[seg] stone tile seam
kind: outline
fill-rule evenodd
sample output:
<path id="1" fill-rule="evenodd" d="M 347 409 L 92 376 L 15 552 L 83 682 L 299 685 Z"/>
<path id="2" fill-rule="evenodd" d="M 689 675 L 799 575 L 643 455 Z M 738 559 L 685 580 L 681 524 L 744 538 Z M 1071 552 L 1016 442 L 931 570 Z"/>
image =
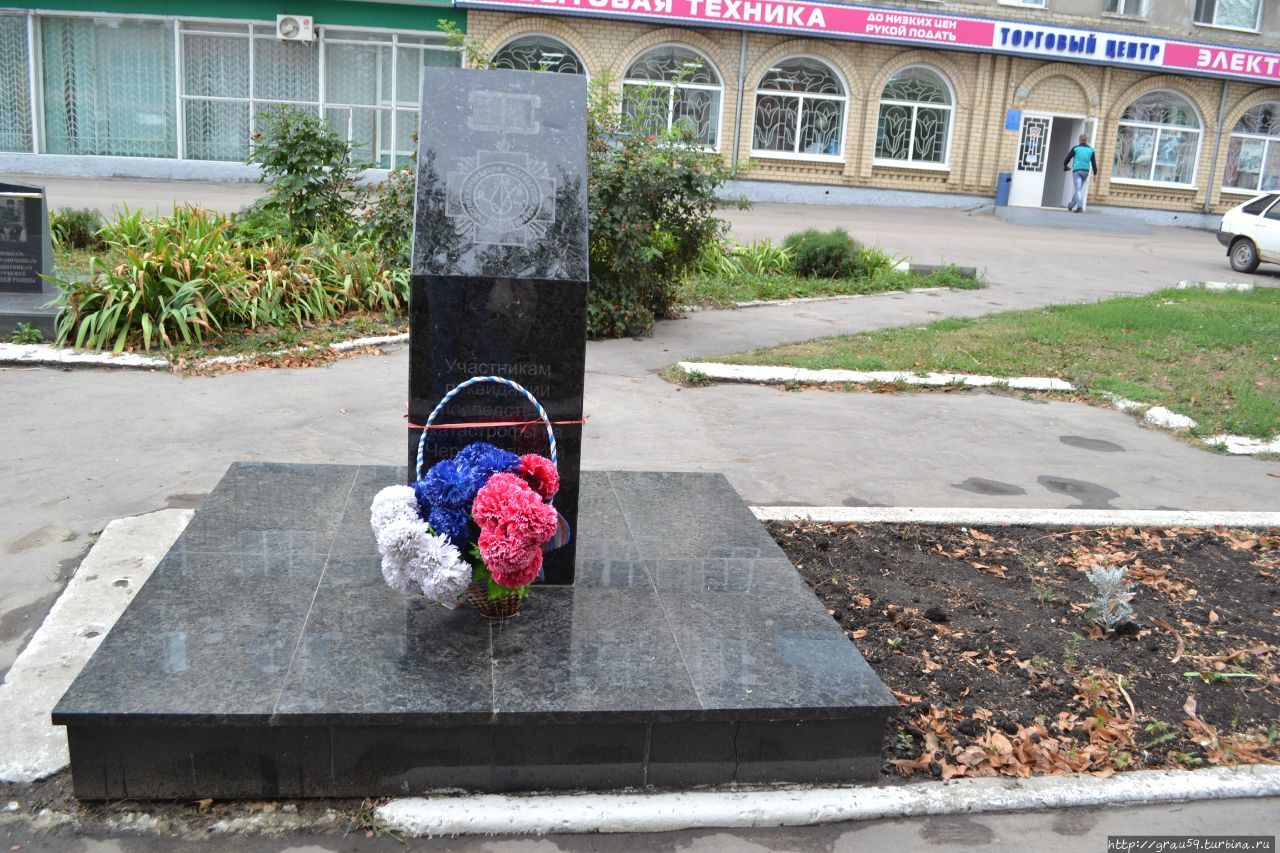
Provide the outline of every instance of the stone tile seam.
<path id="1" fill-rule="evenodd" d="M 688 681 L 689 686 L 702 711 L 708 709 L 695 681 L 684 650 L 677 635 L 668 610 L 662 596 L 657 589 L 654 571 L 651 571 L 650 566 L 655 560 L 650 559 L 642 552 L 635 536 L 628 516 L 616 491 L 611 472 L 605 471 L 609 485 L 609 489 L 618 507 L 630 538 L 639 553 L 649 581 L 649 586 L 662 612 L 665 625 L 670 634 L 680 658 L 680 662 Z"/>
<path id="2" fill-rule="evenodd" d="M 317 579 L 307 611 L 302 621 L 295 644 L 281 680 L 280 689 L 272 706 L 271 715 L 272 721 L 277 718 L 284 693 L 288 686 L 291 673 L 299 651 L 302 645 L 313 610 L 339 538 L 335 535 L 330 541 L 321 570 Z M 364 466 L 357 465 L 352 474 L 340 519 L 345 517 L 350 505 L 360 473 Z"/>
<path id="3" fill-rule="evenodd" d="M 1073 384 L 1053 377 L 999 377 L 983 375 L 932 372 L 922 375 L 907 371 L 856 371 L 837 369 L 816 370 L 786 366 L 742 365 L 707 362 L 679 361 L 676 366 L 687 372 L 699 374 L 713 380 L 745 384 L 768 384 L 787 383 L 873 385 L 901 383 L 929 387 L 960 385 L 973 388 L 1002 387 L 1017 390 L 1052 392 L 1072 392 L 1078 390 Z M 1191 430 L 1199 426 L 1197 421 L 1161 406 L 1141 403 L 1105 391 L 1102 395 L 1118 411 L 1129 413 L 1142 412 L 1141 420 L 1150 425 L 1177 431 Z M 1232 455 L 1253 455 L 1263 453 L 1280 453 L 1280 435 L 1271 440 L 1224 434 L 1218 434 L 1198 439 L 1210 448 L 1220 448 Z"/>

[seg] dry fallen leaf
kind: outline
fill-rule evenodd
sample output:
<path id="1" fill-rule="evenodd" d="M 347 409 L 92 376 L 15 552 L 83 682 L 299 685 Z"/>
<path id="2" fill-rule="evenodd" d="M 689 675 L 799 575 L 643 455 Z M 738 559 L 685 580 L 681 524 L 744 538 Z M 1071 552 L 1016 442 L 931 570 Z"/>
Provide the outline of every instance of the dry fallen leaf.
<path id="1" fill-rule="evenodd" d="M 1184 704 L 1183 709 L 1187 716 L 1194 719 L 1196 717 L 1197 703 L 1194 694 L 1189 694 L 1185 703 Z"/>

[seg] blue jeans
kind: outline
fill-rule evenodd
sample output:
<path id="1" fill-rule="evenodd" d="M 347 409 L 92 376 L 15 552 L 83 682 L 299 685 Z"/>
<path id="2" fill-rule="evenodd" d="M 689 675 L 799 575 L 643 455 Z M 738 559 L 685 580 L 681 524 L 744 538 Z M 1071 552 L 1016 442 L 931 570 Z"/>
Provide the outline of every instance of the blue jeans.
<path id="1" fill-rule="evenodd" d="M 1084 186 L 1090 174 L 1089 170 L 1075 170 L 1073 174 L 1074 190 L 1074 194 L 1068 208 L 1083 209 Z"/>

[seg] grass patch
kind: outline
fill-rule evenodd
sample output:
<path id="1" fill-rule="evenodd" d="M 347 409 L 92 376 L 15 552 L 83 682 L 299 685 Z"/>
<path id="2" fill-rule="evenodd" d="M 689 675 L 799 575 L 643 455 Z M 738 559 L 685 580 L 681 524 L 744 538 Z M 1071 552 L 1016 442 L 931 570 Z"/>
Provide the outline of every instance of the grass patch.
<path id="1" fill-rule="evenodd" d="M 938 269 L 925 276 L 897 270 L 882 270 L 869 277 L 831 278 L 797 276 L 789 273 L 720 275 L 703 273 L 692 276 L 682 283 L 677 293 L 677 300 L 680 304 L 713 307 L 729 307 L 738 302 L 871 294 L 890 291 L 908 291 L 915 288 L 950 287 L 960 289 L 977 289 L 985 286 L 981 280 L 964 274 L 953 266 Z"/>
<path id="2" fill-rule="evenodd" d="M 1111 392 L 1142 402 L 1157 403 L 1198 420 L 1197 434 L 1229 433 L 1269 439 L 1280 432 L 1280 291 L 1273 289 L 1224 293 L 1193 290 L 1165 290 L 1142 297 L 1122 297 L 1087 305 L 1054 306 L 1033 311 L 1008 312 L 975 319 L 953 318 L 929 324 L 828 339 L 720 357 L 718 362 L 794 366 L 813 369 L 939 371 L 1007 376 L 1046 376 L 1064 379 L 1089 392 Z"/>
<path id="3" fill-rule="evenodd" d="M 409 330 L 407 317 L 390 314 L 370 314 L 349 315 L 327 323 L 309 325 L 302 327 L 261 327 L 257 329 L 238 329 L 207 339 L 201 344 L 184 345 L 155 351 L 155 355 L 177 362 L 193 363 L 210 357 L 263 354 L 306 348 L 320 347 L 357 338 L 399 334 Z"/>
<path id="4" fill-rule="evenodd" d="M 65 248 L 60 246 L 55 248 L 54 257 L 54 274 L 65 279 L 71 279 L 82 280 L 88 277 L 90 259 L 105 254 L 101 250 L 78 248 Z"/>

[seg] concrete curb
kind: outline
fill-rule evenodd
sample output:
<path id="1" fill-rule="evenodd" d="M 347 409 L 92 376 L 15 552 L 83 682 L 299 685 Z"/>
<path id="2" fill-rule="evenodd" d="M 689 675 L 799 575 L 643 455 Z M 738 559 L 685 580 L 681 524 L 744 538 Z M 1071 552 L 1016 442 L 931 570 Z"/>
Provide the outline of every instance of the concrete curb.
<path id="1" fill-rule="evenodd" d="M 926 387 L 960 386 L 969 387 L 1004 387 L 1012 390 L 1070 392 L 1078 390 L 1070 382 L 1050 377 L 1000 377 L 967 374 L 935 373 L 920 374 L 904 371 L 858 371 L 835 369 L 814 370 L 784 366 L 741 365 L 712 362 L 681 362 L 676 367 L 717 381 L 752 384 L 781 384 L 792 382 L 823 385 L 840 384 L 867 385 L 902 384 Z M 1199 425 L 1193 418 L 1173 412 L 1165 407 L 1146 404 L 1109 394 L 1104 395 L 1115 409 L 1122 412 L 1140 414 L 1141 420 L 1150 425 L 1174 431 L 1192 430 Z M 1280 453 L 1280 437 L 1269 441 L 1242 436 L 1217 435 L 1201 440 L 1209 446 L 1222 449 L 1233 455 L 1254 455 L 1262 453 Z"/>
<path id="2" fill-rule="evenodd" d="M 88 366 L 104 368 L 149 369 L 169 369 L 171 365 L 168 360 L 134 353 L 108 353 L 60 348 L 45 344 L 21 344 L 0 343 L 0 364 L 18 364 L 34 366 Z M 408 343 L 409 333 L 401 334 L 358 338 L 328 344 L 326 348 L 337 353 L 369 346 L 385 346 Z M 252 361 L 263 355 L 282 355 L 307 351 L 315 347 L 298 347 L 293 349 L 231 356 L 218 356 L 195 362 L 195 366 L 233 365 Z"/>
<path id="3" fill-rule="evenodd" d="M 1107 779 L 1064 777 L 966 779 L 940 783 L 928 782 L 890 786 L 742 791 L 703 791 L 678 793 L 553 795 L 526 797 L 491 795 L 469 797 L 409 798 L 392 801 L 376 809 L 376 818 L 386 826 L 412 836 L 508 834 L 659 832 L 687 829 L 793 826 L 933 815 L 950 815 L 1280 795 L 1280 767 L 1253 766 L 1192 771 L 1133 771 Z"/>
<path id="4" fill-rule="evenodd" d="M 751 511 L 760 521 L 784 521 L 797 520 L 837 524 L 900 524 L 1057 527 L 1191 527 L 1280 528 L 1280 512 L 1254 511 L 1178 511 L 1082 509 L 1041 509 L 918 507 L 852 507 L 752 506 Z"/>

